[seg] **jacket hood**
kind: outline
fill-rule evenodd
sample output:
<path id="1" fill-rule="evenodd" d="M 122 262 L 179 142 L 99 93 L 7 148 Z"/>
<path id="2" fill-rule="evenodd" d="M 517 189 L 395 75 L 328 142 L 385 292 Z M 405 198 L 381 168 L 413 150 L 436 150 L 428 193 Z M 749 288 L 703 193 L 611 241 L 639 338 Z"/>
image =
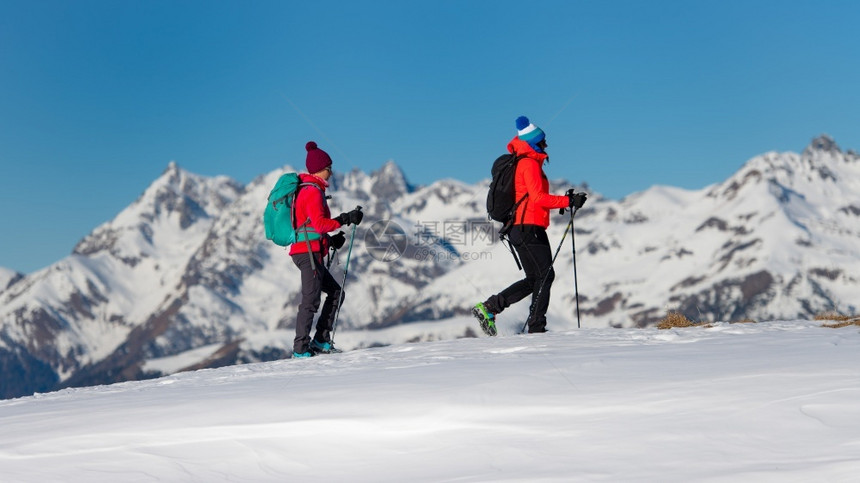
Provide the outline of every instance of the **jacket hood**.
<path id="1" fill-rule="evenodd" d="M 312 183 L 317 185 L 324 189 L 329 186 L 328 182 L 312 174 L 303 173 L 299 175 L 299 177 L 302 183 Z"/>
<path id="2" fill-rule="evenodd" d="M 515 136 L 508 144 L 507 148 L 510 153 L 524 154 L 542 164 L 549 156 L 545 153 L 540 153 L 534 150 L 527 142 L 522 140 Z"/>

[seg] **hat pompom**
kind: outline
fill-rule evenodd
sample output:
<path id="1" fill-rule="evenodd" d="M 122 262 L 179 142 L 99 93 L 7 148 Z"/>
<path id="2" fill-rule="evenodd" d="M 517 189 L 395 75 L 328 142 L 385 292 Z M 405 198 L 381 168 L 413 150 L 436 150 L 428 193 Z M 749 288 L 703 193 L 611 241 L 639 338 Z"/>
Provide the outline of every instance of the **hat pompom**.
<path id="1" fill-rule="evenodd" d="M 518 138 L 530 144 L 536 151 L 543 152 L 537 145 L 545 138 L 545 133 L 539 128 L 530 122 L 526 116 L 521 116 L 515 121 L 518 129 L 517 134 Z"/>
<path id="2" fill-rule="evenodd" d="M 316 142 L 310 141 L 306 144 L 306 150 L 309 152 L 315 149 L 318 149 Z"/>
<path id="3" fill-rule="evenodd" d="M 530 122 L 528 118 L 525 116 L 521 116 L 516 119 L 516 124 L 517 130 L 522 130 L 529 126 Z"/>

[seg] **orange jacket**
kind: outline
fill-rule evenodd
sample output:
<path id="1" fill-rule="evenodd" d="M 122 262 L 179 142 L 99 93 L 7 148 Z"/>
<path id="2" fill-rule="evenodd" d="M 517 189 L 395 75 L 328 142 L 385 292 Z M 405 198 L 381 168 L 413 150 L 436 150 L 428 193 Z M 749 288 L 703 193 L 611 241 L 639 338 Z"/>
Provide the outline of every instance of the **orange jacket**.
<path id="1" fill-rule="evenodd" d="M 331 218 L 331 214 L 324 196 L 325 190 L 328 186 L 327 182 L 320 178 L 309 174 L 299 174 L 301 183 L 313 183 L 321 189 L 308 186 L 299 189 L 295 202 L 295 216 L 296 224 L 300 226 L 309 219 L 309 226 L 320 235 L 333 231 L 341 227 L 340 223 Z M 311 249 L 315 252 L 323 252 L 328 249 L 328 239 L 324 235 L 320 240 L 310 240 Z M 308 242 L 298 241 L 291 245 L 289 255 L 308 253 Z"/>
<path id="2" fill-rule="evenodd" d="M 549 212 L 553 209 L 569 207 L 569 198 L 564 195 L 559 196 L 548 194 L 549 182 L 542 168 L 544 162 L 548 156 L 543 153 L 538 153 L 526 142 L 515 136 L 507 146 L 509 152 L 528 156 L 521 159 L 517 164 L 514 182 L 515 186 L 515 200 L 519 201 L 524 195 L 529 194 L 518 207 L 515 216 L 514 225 L 538 225 L 546 229 L 549 225 Z"/>

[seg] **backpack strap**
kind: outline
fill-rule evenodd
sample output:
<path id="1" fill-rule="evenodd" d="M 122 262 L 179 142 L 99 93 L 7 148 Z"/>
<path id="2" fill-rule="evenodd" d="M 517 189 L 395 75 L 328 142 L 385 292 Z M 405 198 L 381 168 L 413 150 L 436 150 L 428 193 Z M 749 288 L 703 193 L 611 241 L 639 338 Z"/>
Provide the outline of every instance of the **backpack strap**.
<path id="1" fill-rule="evenodd" d="M 316 266 L 310 241 L 307 235 L 307 226 L 310 222 L 309 217 L 301 226 L 296 229 L 297 233 L 300 229 L 305 228 L 305 241 L 307 245 L 307 251 L 310 261 L 314 276 L 316 279 L 317 273 Z"/>
<path id="2" fill-rule="evenodd" d="M 527 191 L 520 199 L 516 201 L 512 209 L 512 214 L 510 222 L 509 220 L 509 225 L 513 225 L 515 221 L 517 211 L 519 207 L 526 199 L 529 195 Z M 513 162 L 514 174 L 514 191 L 516 191 L 516 169 L 519 161 L 524 158 L 529 156 L 526 154 L 518 154 L 514 151 L 515 158 Z M 524 211 L 520 221 L 521 226 L 524 220 L 525 211 Z M 511 227 L 506 227 L 508 232 Z M 518 264 L 519 267 L 519 261 Z"/>
<path id="3" fill-rule="evenodd" d="M 517 265 L 518 270 L 522 270 L 522 266 L 520 261 L 510 241 L 506 235 L 503 235 L 501 238 L 502 243 L 507 246 L 508 249 L 512 255 Z"/>
<path id="4" fill-rule="evenodd" d="M 519 270 L 522 270 L 522 266 L 518 256 L 511 243 L 508 234 L 513 227 L 515 221 L 517 208 L 525 201 L 528 196 L 528 192 L 526 192 L 520 199 L 516 201 L 512 209 L 512 215 L 509 221 L 502 228 L 499 233 L 502 242 L 508 249 L 512 255 Z M 514 170 L 514 190 L 516 185 L 516 166 L 521 159 L 527 157 L 526 153 L 521 155 L 514 152 L 514 159 L 512 163 Z M 522 225 L 522 220 L 524 220 L 524 215 L 522 216 L 520 225 Z"/>
<path id="5" fill-rule="evenodd" d="M 299 227 L 296 226 L 297 220 L 296 221 L 295 211 L 296 207 L 295 204 L 295 200 L 297 200 L 300 191 L 302 187 L 308 186 L 312 186 L 316 188 L 324 195 L 324 190 L 314 183 L 300 183 L 297 187 L 293 194 L 294 198 L 294 202 L 292 203 L 291 220 L 294 229 L 298 230 Z M 307 221 L 301 225 L 304 226 L 307 224 Z"/>
<path id="6" fill-rule="evenodd" d="M 300 183 L 297 188 L 294 194 L 295 194 L 294 202 L 292 208 L 291 220 L 298 234 L 304 228 L 305 240 L 308 251 L 307 251 L 315 279 L 317 275 L 316 263 L 308 234 L 310 229 L 309 225 L 310 223 L 310 218 L 308 217 L 301 226 L 295 227 L 296 220 L 295 213 L 295 202 L 302 187 L 308 186 L 312 186 L 316 188 L 324 195 L 324 191 L 316 183 Z"/>

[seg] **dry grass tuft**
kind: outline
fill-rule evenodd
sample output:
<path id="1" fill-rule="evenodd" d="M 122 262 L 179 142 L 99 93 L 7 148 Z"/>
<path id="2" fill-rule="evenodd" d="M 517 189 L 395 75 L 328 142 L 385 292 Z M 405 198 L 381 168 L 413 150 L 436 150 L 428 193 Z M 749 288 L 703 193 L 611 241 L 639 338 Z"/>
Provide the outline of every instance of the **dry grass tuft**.
<path id="1" fill-rule="evenodd" d="M 669 311 L 666 316 L 655 326 L 659 329 L 664 329 L 694 327 L 708 328 L 713 326 L 710 322 L 695 322 L 690 320 L 682 314 L 674 311 Z M 850 326 L 860 326 L 860 315 L 844 315 L 831 311 L 819 314 L 814 316 L 814 320 L 823 321 L 831 321 L 836 322 L 831 324 L 822 324 L 822 327 L 831 328 L 840 328 Z M 730 324 L 747 323 L 757 323 L 757 321 L 749 318 L 745 318 L 737 321 L 731 321 Z"/>
<path id="2" fill-rule="evenodd" d="M 666 329 L 684 327 L 710 327 L 710 324 L 706 323 L 696 323 L 691 321 L 685 316 L 677 312 L 670 311 L 665 318 L 660 321 L 657 325 L 657 329 Z"/>
<path id="3" fill-rule="evenodd" d="M 821 320 L 844 321 L 849 321 L 858 318 L 858 316 L 848 316 L 840 314 L 837 312 L 829 311 L 831 312 L 826 312 L 819 314 L 814 317 L 815 320 Z"/>
<path id="4" fill-rule="evenodd" d="M 824 320 L 837 322 L 833 324 L 823 324 L 822 327 L 831 328 L 840 328 L 852 325 L 860 326 L 860 316 L 856 315 L 850 316 L 840 314 L 836 312 L 830 311 L 819 314 L 814 317 L 814 320 Z"/>
<path id="5" fill-rule="evenodd" d="M 832 324 L 823 324 L 822 327 L 829 328 L 840 328 L 849 326 L 853 325 L 860 326 L 860 318 L 855 318 L 857 319 L 846 321 L 840 322 Z"/>

